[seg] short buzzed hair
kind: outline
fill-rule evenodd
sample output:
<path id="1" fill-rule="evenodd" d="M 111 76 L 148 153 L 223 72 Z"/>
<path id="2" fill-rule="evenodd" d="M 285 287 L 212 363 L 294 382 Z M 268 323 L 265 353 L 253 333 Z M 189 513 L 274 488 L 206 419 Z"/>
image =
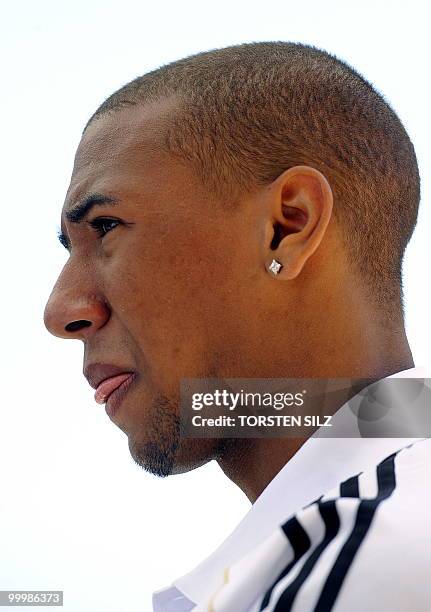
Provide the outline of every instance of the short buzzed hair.
<path id="1" fill-rule="evenodd" d="M 308 45 L 280 41 L 248 43 L 199 53 L 163 66 L 133 80 L 108 97 L 91 117 L 85 128 L 95 119 L 111 111 L 175 96 L 179 103 L 166 125 L 163 143 L 167 151 L 191 163 L 202 182 L 228 205 L 234 203 L 244 194 L 273 181 L 285 170 L 296 165 L 309 165 L 323 173 L 331 185 L 334 196 L 334 216 L 340 228 L 347 256 L 353 270 L 358 271 L 371 299 L 393 312 L 403 312 L 402 277 L 402 258 L 416 224 L 420 195 L 420 180 L 414 148 L 400 120 L 381 94 L 349 65 L 327 52 Z"/>

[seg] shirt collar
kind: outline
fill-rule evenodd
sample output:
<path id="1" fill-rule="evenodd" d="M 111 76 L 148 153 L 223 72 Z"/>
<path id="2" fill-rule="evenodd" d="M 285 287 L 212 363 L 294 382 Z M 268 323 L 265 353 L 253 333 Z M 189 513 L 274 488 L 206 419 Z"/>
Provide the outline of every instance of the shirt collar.
<path id="1" fill-rule="evenodd" d="M 262 492 L 243 519 L 223 543 L 208 557 L 193 570 L 173 582 L 174 592 L 183 594 L 192 602 L 198 603 L 217 587 L 216 579 L 225 566 L 231 565 L 249 552 L 269 535 L 279 525 L 298 510 L 316 499 L 321 495 L 352 475 L 360 472 L 369 465 L 373 465 L 400 448 L 418 440 L 418 438 L 370 438 L 346 437 L 345 430 L 347 402 L 335 414 L 332 422 L 334 427 L 342 427 L 344 437 L 318 437 L 322 433 L 319 429 L 306 441 Z M 388 377 L 431 378 L 431 369 L 419 366 L 398 372 Z M 172 590 L 172 586 L 156 592 L 155 596 L 162 596 Z"/>

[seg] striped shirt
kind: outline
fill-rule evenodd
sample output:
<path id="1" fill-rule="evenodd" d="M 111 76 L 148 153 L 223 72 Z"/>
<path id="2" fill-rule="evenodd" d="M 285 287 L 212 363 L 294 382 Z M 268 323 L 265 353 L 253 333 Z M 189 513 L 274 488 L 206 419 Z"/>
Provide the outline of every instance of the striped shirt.
<path id="1" fill-rule="evenodd" d="M 316 611 L 383 612 L 431 612 L 431 522 L 428 502 L 431 498 L 431 438 L 375 438 L 345 437 L 350 426 L 345 404 L 336 414 L 333 423 L 342 432 L 343 437 L 327 437 L 319 430 L 307 440 L 265 489 L 236 529 L 214 553 L 191 572 L 174 581 L 173 585 L 153 594 L 153 612 L 301 612 Z M 425 368 L 411 368 L 387 378 L 431 378 L 431 372 Z"/>

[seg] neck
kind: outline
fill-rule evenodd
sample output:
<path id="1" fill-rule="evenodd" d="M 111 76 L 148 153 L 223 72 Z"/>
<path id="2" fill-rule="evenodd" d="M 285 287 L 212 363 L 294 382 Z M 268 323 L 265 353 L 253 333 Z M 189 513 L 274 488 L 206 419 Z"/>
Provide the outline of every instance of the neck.
<path id="1" fill-rule="evenodd" d="M 235 439 L 223 441 L 219 456 L 217 460 L 225 475 L 241 489 L 253 504 L 271 481 L 307 440 L 307 438 L 254 438 L 252 439 Z M 388 351 L 387 358 L 382 358 L 379 363 L 371 355 L 360 364 L 357 359 L 353 360 L 349 367 L 348 359 L 344 359 L 343 366 L 336 370 L 331 368 L 331 374 L 309 372 L 301 375 L 308 378 L 319 377 L 335 378 L 340 377 L 372 378 L 378 380 L 397 372 L 414 367 L 412 355 L 404 334 L 399 334 L 398 339 L 404 335 L 404 342 L 398 342 L 396 352 Z M 344 403 L 336 400 L 331 402 L 325 399 L 325 414 L 334 414 Z"/>

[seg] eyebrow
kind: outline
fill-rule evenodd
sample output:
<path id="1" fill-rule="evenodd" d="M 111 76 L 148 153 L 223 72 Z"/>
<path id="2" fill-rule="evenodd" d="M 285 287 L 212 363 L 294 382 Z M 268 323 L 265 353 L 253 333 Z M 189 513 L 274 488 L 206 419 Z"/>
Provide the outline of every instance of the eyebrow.
<path id="1" fill-rule="evenodd" d="M 65 217 L 72 223 L 79 223 L 83 221 L 93 207 L 99 205 L 99 206 L 108 205 L 115 205 L 120 202 L 117 198 L 98 193 L 91 193 L 76 205 L 65 213 Z M 58 231 L 58 238 L 61 244 L 69 251 L 71 246 L 68 236 L 62 231 Z"/>
<path id="2" fill-rule="evenodd" d="M 116 198 L 97 193 L 92 193 L 84 198 L 80 203 L 65 213 L 66 218 L 73 223 L 80 223 L 87 215 L 93 207 L 97 205 L 118 204 L 119 200 Z"/>

